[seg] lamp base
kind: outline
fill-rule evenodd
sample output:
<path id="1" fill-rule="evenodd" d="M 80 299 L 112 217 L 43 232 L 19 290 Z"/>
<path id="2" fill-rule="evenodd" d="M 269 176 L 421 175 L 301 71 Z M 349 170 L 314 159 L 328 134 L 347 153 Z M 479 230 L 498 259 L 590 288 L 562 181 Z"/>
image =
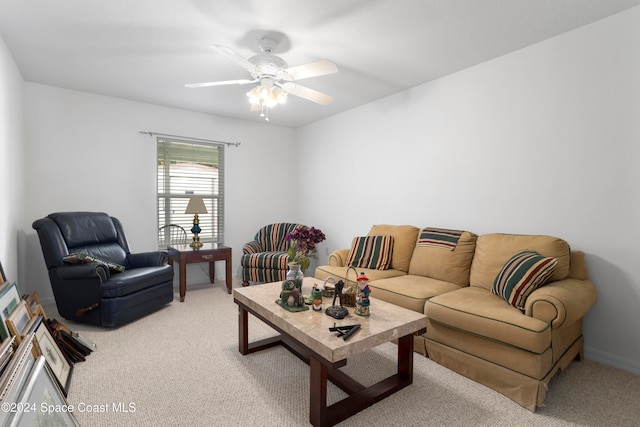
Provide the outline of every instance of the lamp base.
<path id="1" fill-rule="evenodd" d="M 204 243 L 200 242 L 198 234 L 194 234 L 193 241 L 188 245 L 194 249 L 197 249 L 203 246 L 203 244 Z"/>
<path id="2" fill-rule="evenodd" d="M 193 241 L 188 245 L 194 249 L 198 249 L 204 245 L 200 242 L 199 235 L 200 231 L 198 214 L 194 214 L 193 226 L 191 230 L 193 234 Z"/>

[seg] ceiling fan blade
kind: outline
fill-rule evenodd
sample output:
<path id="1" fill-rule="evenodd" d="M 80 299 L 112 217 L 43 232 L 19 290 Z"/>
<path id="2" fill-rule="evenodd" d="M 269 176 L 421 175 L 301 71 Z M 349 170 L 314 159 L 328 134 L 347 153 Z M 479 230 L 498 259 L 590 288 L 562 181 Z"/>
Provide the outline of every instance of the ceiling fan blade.
<path id="1" fill-rule="evenodd" d="M 253 64 L 236 52 L 230 48 L 223 45 L 214 44 L 210 46 L 216 50 L 220 52 L 226 56 L 251 74 L 255 76 L 260 75 L 260 70 Z"/>
<path id="2" fill-rule="evenodd" d="M 337 73 L 338 69 L 335 63 L 327 59 L 323 59 L 318 61 L 302 65 L 289 68 L 283 71 L 287 74 L 295 81 L 296 80 L 304 79 L 312 77 L 320 76 Z"/>
<path id="3" fill-rule="evenodd" d="M 233 85 L 235 84 L 240 85 L 254 83 L 258 81 L 258 79 L 251 80 L 245 79 L 238 80 L 232 80 L 212 82 L 199 83 L 189 84 L 184 85 L 189 88 L 195 88 L 215 86 L 228 85 Z"/>
<path id="4" fill-rule="evenodd" d="M 323 105 L 327 105 L 333 102 L 334 98 L 331 96 L 320 92 L 297 84 L 292 82 L 288 82 L 281 85 L 283 91 L 310 101 Z"/>

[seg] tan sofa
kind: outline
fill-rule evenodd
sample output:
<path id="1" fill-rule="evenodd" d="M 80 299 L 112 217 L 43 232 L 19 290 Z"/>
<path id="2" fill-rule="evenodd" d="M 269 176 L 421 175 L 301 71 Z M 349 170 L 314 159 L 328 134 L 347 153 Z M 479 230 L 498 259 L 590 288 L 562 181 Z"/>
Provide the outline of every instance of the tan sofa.
<path id="1" fill-rule="evenodd" d="M 440 247 L 423 246 L 419 244 L 420 228 L 408 225 L 374 225 L 368 235 L 390 235 L 394 237 L 390 268 L 386 270 L 358 269 L 369 277 L 372 298 L 371 313 L 375 315 L 375 297 L 428 315 L 427 333 L 415 338 L 415 349 L 442 365 L 500 392 L 531 411 L 543 405 L 548 384 L 554 375 L 568 366 L 573 359 L 583 359 L 582 318 L 596 301 L 596 290 L 588 278 L 583 252 L 571 250 L 567 242 L 559 238 L 537 235 L 488 234 L 477 236 L 470 232 L 463 232 L 453 250 Z M 557 266 L 545 284 L 535 290 L 527 297 L 523 310 L 515 307 L 502 297 L 491 292 L 494 280 L 512 256 L 522 250 L 533 250 L 544 256 L 557 259 Z M 329 265 L 316 267 L 315 278 L 322 281 L 328 278 L 345 279 L 349 249 L 333 251 L 329 258 Z"/>

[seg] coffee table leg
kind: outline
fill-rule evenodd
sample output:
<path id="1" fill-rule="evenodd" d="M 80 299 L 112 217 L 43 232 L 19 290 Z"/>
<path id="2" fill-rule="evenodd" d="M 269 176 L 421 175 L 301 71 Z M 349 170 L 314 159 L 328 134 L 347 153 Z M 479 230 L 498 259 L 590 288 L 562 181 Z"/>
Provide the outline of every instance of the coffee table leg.
<path id="1" fill-rule="evenodd" d="M 232 263 L 231 258 L 231 254 L 229 254 L 229 257 L 225 260 L 225 264 L 226 270 L 225 275 L 226 283 L 228 294 L 232 294 L 232 278 L 231 265 Z"/>
<path id="2" fill-rule="evenodd" d="M 210 283 L 214 283 L 215 279 L 215 262 L 210 262 L 209 265 L 209 269 Z"/>
<path id="3" fill-rule="evenodd" d="M 186 263 L 185 258 L 181 257 L 180 261 L 179 262 L 179 275 L 180 297 L 180 302 L 184 302 L 185 297 L 186 293 Z"/>
<path id="4" fill-rule="evenodd" d="M 310 369 L 310 416 L 309 420 L 312 425 L 316 427 L 325 425 L 326 421 L 327 401 L 327 367 L 311 356 L 309 361 Z"/>
<path id="5" fill-rule="evenodd" d="M 248 312 L 240 306 L 239 307 L 239 351 L 242 355 L 246 355 L 249 353 L 248 334 Z"/>
<path id="6" fill-rule="evenodd" d="M 411 383 L 413 380 L 413 351 L 414 335 L 408 335 L 400 338 L 398 344 L 398 357 L 397 364 L 398 362 L 397 370 L 400 377 L 407 380 Z"/>

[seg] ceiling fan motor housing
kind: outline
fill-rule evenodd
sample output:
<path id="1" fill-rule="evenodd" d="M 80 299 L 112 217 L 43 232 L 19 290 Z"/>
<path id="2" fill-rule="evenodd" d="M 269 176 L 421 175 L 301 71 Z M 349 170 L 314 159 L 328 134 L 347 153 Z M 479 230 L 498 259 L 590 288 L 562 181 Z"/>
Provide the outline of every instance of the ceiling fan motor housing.
<path id="1" fill-rule="evenodd" d="M 279 71 L 287 70 L 288 64 L 281 58 L 271 53 L 277 48 L 279 43 L 277 40 L 268 37 L 264 37 L 258 40 L 258 45 L 262 53 L 249 58 L 248 61 L 256 67 L 260 72 L 260 74 L 254 77 L 270 76 L 275 77 Z"/>
<path id="2" fill-rule="evenodd" d="M 248 60 L 251 64 L 255 65 L 260 72 L 260 76 L 264 75 L 275 76 L 280 70 L 284 70 L 288 68 L 288 64 L 281 58 L 275 55 L 266 53 L 264 54 L 259 54 L 252 57 Z"/>

